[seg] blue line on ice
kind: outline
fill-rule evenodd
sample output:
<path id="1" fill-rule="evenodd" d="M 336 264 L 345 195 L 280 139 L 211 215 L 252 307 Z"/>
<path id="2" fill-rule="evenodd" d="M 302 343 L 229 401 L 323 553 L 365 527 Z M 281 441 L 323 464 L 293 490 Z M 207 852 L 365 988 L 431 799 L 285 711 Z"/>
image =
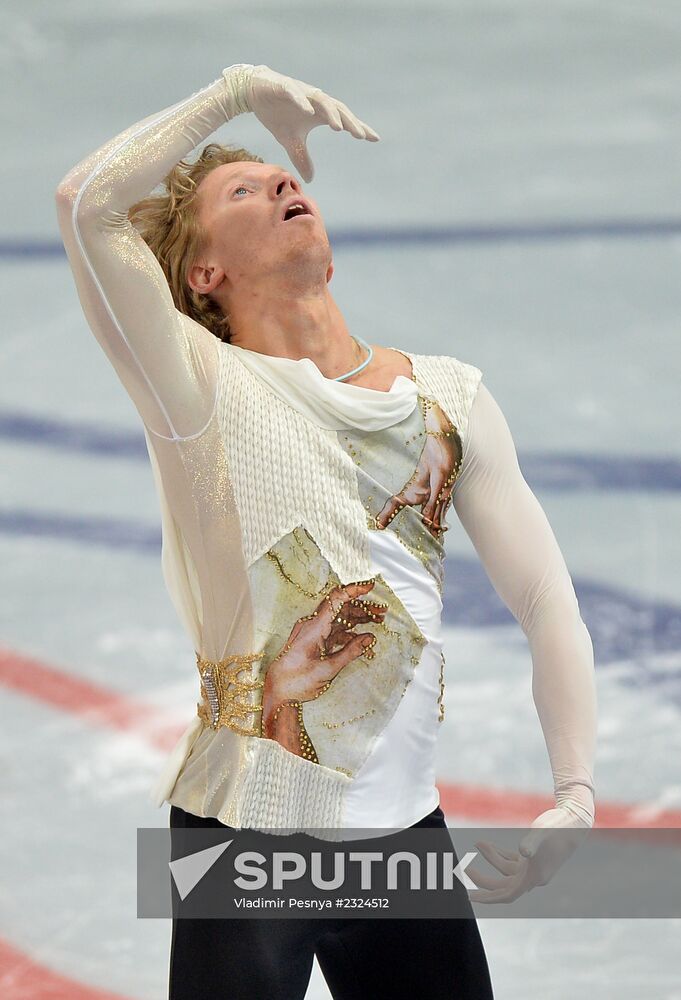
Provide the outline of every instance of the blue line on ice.
<path id="1" fill-rule="evenodd" d="M 584 490 L 643 490 L 647 492 L 676 492 L 681 490 L 681 458 L 634 455 L 595 455 L 584 452 L 568 452 L 554 453 L 533 452 L 519 459 L 524 476 L 533 489 L 561 492 Z M 16 444 L 29 444 L 107 458 L 125 458 L 148 461 L 146 443 L 142 432 L 108 429 L 84 422 L 68 421 L 10 411 L 0 411 L 0 438 Z"/>
<path id="2" fill-rule="evenodd" d="M 559 242 L 598 239 L 665 238 L 681 236 L 681 219 L 633 219 L 572 220 L 522 223 L 403 226 L 389 229 L 356 227 L 329 231 L 329 240 L 334 247 L 366 247 L 370 245 L 451 244 L 496 244 L 510 242 L 544 241 Z M 52 258 L 63 259 L 65 255 L 61 242 L 57 239 L 35 239 L 8 238 L 0 240 L 0 259 Z"/>
<path id="3" fill-rule="evenodd" d="M 643 675 L 665 691 L 665 695 L 681 707 L 681 672 L 664 667 L 664 654 L 681 651 L 681 606 L 634 593 L 624 588 L 572 576 L 582 616 L 591 634 L 597 664 L 617 663 L 628 666 L 621 683 L 641 684 Z M 81 517 L 13 509 L 0 510 L 0 534 L 17 537 L 40 537 L 89 546 L 94 545 L 159 557 L 161 549 L 161 534 L 157 527 L 137 521 L 97 517 Z M 447 560 L 447 570 L 443 600 L 443 621 L 446 626 L 480 630 L 513 624 L 515 630 L 504 635 L 503 642 L 525 644 L 526 640 L 508 610 L 492 588 L 480 563 L 475 559 L 449 556 Z"/>

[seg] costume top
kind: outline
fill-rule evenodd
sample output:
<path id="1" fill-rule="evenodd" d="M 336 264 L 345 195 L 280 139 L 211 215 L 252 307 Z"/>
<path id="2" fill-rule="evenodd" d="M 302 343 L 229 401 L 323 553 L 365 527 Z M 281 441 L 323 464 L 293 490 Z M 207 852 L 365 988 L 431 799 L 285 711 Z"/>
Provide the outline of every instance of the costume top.
<path id="1" fill-rule="evenodd" d="M 238 828 L 334 831 L 347 827 L 403 827 L 414 823 L 438 804 L 434 762 L 444 685 L 441 624 L 444 548 L 439 524 L 451 502 L 496 590 L 528 637 L 533 666 L 533 693 L 547 745 L 557 800 L 585 823 L 593 823 L 593 766 L 596 720 L 592 646 L 565 563 L 546 516 L 521 474 L 509 428 L 478 367 L 451 356 L 401 352 L 411 361 L 412 379 L 399 375 L 387 393 L 326 378 L 311 359 L 272 358 L 222 341 L 176 308 L 160 265 L 128 219 L 127 210 L 163 180 L 170 168 L 237 112 L 222 77 L 191 97 L 134 125 L 83 160 L 64 177 L 56 193 L 60 228 L 85 316 L 141 416 L 161 509 L 163 574 L 171 597 L 196 651 L 197 711 L 169 756 L 152 794 L 158 806 L 166 801 Z"/>

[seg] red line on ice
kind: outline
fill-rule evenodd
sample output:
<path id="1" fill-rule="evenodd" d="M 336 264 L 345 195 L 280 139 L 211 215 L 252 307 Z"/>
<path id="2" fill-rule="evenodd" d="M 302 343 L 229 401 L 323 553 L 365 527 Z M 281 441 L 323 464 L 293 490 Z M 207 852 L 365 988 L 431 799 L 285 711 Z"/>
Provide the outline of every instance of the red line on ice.
<path id="1" fill-rule="evenodd" d="M 55 1000 L 128 1000 L 120 994 L 117 994 L 78 982 L 35 961 L 28 955 L 0 938 L 0 994 L 4 1000 Z"/>
<path id="2" fill-rule="evenodd" d="M 160 750 L 169 751 L 183 728 L 155 707 L 124 695 L 112 692 L 93 682 L 75 677 L 67 671 L 44 663 L 33 657 L 0 648 L 0 684 L 15 692 L 54 708 L 78 716 L 86 723 L 136 733 Z M 506 789 L 439 783 L 440 803 L 452 826 L 457 818 L 467 821 L 476 820 L 482 825 L 522 826 L 554 803 L 549 796 Z M 0 939 L 0 990 L 3 1000 L 22 1000 L 29 995 L 34 1000 L 125 1000 L 123 996 L 78 982 L 35 961 L 29 955 Z M 645 814 L 643 804 L 623 804 L 599 801 L 596 827 L 681 827 L 681 810 L 668 810 Z"/>
<path id="3" fill-rule="evenodd" d="M 67 671 L 47 664 L 31 656 L 0 648 L 0 685 L 54 708 L 79 716 L 86 723 L 135 733 L 159 750 L 169 752 L 190 719 L 181 725 L 156 707 L 125 695 L 113 692 L 91 681 L 75 677 Z M 478 821 L 481 825 L 522 826 L 554 804 L 552 796 L 510 789 L 438 782 L 441 806 L 453 826 L 455 818 Z M 681 809 L 660 810 L 644 803 L 617 803 L 598 800 L 596 827 L 641 827 L 650 828 L 681 827 Z"/>

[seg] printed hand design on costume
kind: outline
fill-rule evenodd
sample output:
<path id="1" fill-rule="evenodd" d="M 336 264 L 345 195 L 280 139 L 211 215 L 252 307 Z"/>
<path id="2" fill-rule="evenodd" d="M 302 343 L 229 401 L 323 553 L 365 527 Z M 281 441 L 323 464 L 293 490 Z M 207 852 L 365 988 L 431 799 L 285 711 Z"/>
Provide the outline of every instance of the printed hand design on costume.
<path id="1" fill-rule="evenodd" d="M 427 408 L 424 419 L 426 440 L 415 471 L 399 493 L 390 498 L 376 517 L 376 525 L 383 530 L 405 506 L 422 506 L 422 518 L 428 530 L 436 538 L 448 528 L 444 521 L 461 460 L 461 443 L 457 430 L 440 407 L 429 400 L 423 400 Z"/>
<path id="2" fill-rule="evenodd" d="M 299 708 L 301 704 L 319 697 L 343 668 L 375 645 L 376 637 L 372 632 L 354 632 L 355 626 L 367 622 L 383 622 L 388 606 L 381 602 L 360 600 L 360 595 L 365 594 L 375 586 L 375 579 L 334 587 L 311 614 L 296 621 L 284 648 L 268 667 L 263 688 L 262 736 L 275 739 L 291 751 L 316 760 L 316 753 L 302 726 Z M 374 654 L 367 651 L 367 658 Z"/>
<path id="3" fill-rule="evenodd" d="M 480 841 L 475 843 L 483 856 L 504 876 L 500 879 L 486 875 L 475 869 L 466 867 L 466 874 L 479 888 L 468 891 L 468 897 L 473 901 L 492 903 L 511 902 L 535 887 L 546 885 L 565 861 L 571 856 L 587 835 L 592 827 L 564 806 L 559 806 L 546 811 L 534 820 L 528 833 L 521 839 L 518 852 L 503 850 L 486 841 Z"/>

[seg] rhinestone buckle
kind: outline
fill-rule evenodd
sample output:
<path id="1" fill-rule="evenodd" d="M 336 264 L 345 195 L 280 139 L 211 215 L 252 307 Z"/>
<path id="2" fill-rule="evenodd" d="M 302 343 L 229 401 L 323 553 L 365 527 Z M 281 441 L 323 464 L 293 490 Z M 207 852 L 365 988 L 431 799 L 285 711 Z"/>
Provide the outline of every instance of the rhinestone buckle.
<path id="1" fill-rule="evenodd" d="M 254 692 L 262 689 L 265 681 L 254 681 L 249 677 L 242 679 L 238 676 L 244 671 L 250 672 L 252 663 L 262 658 L 263 654 L 237 654 L 220 661 L 211 661 L 204 659 L 197 653 L 197 666 L 200 677 L 202 703 L 197 703 L 197 713 L 205 725 L 215 730 L 224 725 L 242 735 L 260 736 L 260 721 L 251 720 L 249 725 L 247 717 L 261 712 L 261 697 L 257 699 L 257 704 L 253 704 L 252 697 Z"/>

